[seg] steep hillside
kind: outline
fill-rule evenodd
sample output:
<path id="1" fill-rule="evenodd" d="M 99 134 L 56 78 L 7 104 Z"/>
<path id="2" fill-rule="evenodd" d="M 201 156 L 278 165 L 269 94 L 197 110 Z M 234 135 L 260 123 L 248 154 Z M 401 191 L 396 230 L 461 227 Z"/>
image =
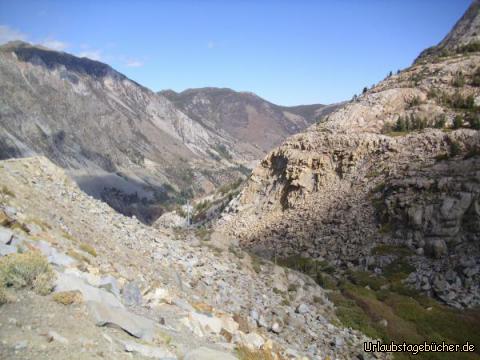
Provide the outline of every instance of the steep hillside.
<path id="1" fill-rule="evenodd" d="M 326 120 L 291 138 L 267 155 L 253 173 L 242 193 L 227 209 L 218 225 L 230 236 L 238 239 L 243 246 L 266 256 L 283 260 L 297 257 L 325 261 L 337 269 L 336 275 L 345 274 L 358 283 L 365 284 L 353 273 L 366 270 L 375 276 L 367 281 L 386 282 L 382 290 L 394 289 L 407 284 L 454 307 L 472 307 L 480 304 L 480 211 L 480 112 L 480 53 L 467 46 L 474 43 L 461 41 L 464 46 L 453 53 L 432 53 L 405 70 L 384 80 L 363 95 L 328 116 Z M 446 44 L 455 39 L 470 39 L 475 42 L 479 16 L 477 0 L 447 38 Z"/>
<path id="2" fill-rule="evenodd" d="M 356 359 L 371 356 L 363 352 L 363 342 L 370 339 L 356 331 L 340 328 L 325 291 L 306 276 L 251 257 L 235 246 L 226 249 L 214 247 L 211 240 L 159 231 L 117 213 L 105 204 L 85 195 L 62 170 L 43 157 L 0 161 L 0 324 L 0 358 L 5 359 L 149 359 L 275 359 L 323 359 L 327 358 Z M 375 358 L 387 360 L 388 355 L 379 353 Z"/>
<path id="3" fill-rule="evenodd" d="M 197 193 L 209 192 L 220 184 L 242 177 L 246 170 L 238 166 L 253 158 L 232 151 L 235 142 L 233 138 L 219 135 L 177 109 L 168 99 L 149 90 L 130 80 L 107 65 L 87 58 L 81 58 L 20 42 L 13 42 L 0 47 L 0 158 L 42 154 L 69 171 L 75 177 L 82 188 L 95 197 L 103 199 L 125 214 L 134 214 L 146 222 L 153 220 L 162 212 L 165 205 L 190 197 Z"/>
<path id="4" fill-rule="evenodd" d="M 444 56 L 451 55 L 455 53 L 476 52 L 480 51 L 480 19 L 478 15 L 480 8 L 480 0 L 473 0 L 471 5 L 459 21 L 455 25 L 453 29 L 449 33 L 438 45 L 427 49 L 420 54 L 416 61 L 428 61 L 437 56 Z"/>
<path id="5" fill-rule="evenodd" d="M 220 135 L 227 134 L 237 140 L 236 151 L 243 152 L 251 152 L 255 158 L 263 157 L 265 153 L 281 143 L 287 136 L 297 133 L 316 121 L 322 114 L 323 105 L 310 105 L 294 107 L 283 107 L 275 105 L 263 99 L 252 93 L 234 91 L 230 89 L 220 88 L 201 88 L 199 89 L 190 89 L 179 93 L 169 90 L 160 92 L 183 111 L 191 118 L 201 122 L 204 126 Z"/>

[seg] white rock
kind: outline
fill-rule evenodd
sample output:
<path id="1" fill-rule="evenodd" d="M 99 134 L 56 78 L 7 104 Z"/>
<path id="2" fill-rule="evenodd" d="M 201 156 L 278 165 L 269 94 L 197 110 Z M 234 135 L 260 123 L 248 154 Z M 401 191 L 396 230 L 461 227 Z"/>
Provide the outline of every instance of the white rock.
<path id="1" fill-rule="evenodd" d="M 10 230 L 6 228 L 2 227 L 0 227 L 0 244 L 5 244 L 5 245 L 9 244 L 12 239 L 13 235 L 13 232 Z"/>
<path id="2" fill-rule="evenodd" d="M 234 356 L 232 354 L 204 347 L 200 347 L 200 348 L 193 350 L 189 352 L 184 356 L 184 360 L 239 360 Z"/>
<path id="3" fill-rule="evenodd" d="M 18 252 L 17 251 L 16 247 L 10 245 L 6 245 L 2 243 L 0 243 L 0 257 L 3 256 L 5 256 L 11 254 Z"/>
<path id="4" fill-rule="evenodd" d="M 146 345 L 141 344 L 131 341 L 122 341 L 126 352 L 137 353 L 143 356 L 151 358 L 160 359 L 164 360 L 177 359 L 177 357 L 167 349 L 163 349 L 163 348 Z"/>
<path id="5" fill-rule="evenodd" d="M 222 329 L 222 321 L 218 317 L 202 314 L 195 312 L 191 312 L 188 317 L 182 319 L 182 323 L 192 330 L 196 335 L 201 337 L 208 334 L 219 334 Z"/>
<path id="6" fill-rule="evenodd" d="M 254 332 L 245 335 L 241 337 L 241 340 L 243 344 L 252 350 L 255 350 L 259 349 L 264 345 L 265 341 L 262 336 Z"/>
<path id="7" fill-rule="evenodd" d="M 57 279 L 56 277 L 54 292 L 73 291 L 81 291 L 84 301 L 93 301 L 107 305 L 113 307 L 124 308 L 123 304 L 114 295 L 107 291 L 102 289 L 97 288 L 86 283 L 83 279 L 76 276 L 76 275 L 64 273 L 57 273 Z"/>
<path id="8" fill-rule="evenodd" d="M 88 309 L 97 326 L 114 325 L 119 327 L 131 335 L 146 341 L 152 341 L 154 337 L 156 326 L 152 320 L 146 318 L 132 313 L 124 309 L 116 307 L 111 307 L 94 301 L 90 301 L 87 303 Z"/>
<path id="9" fill-rule="evenodd" d="M 66 345 L 67 344 L 69 343 L 68 339 L 67 339 L 56 332 L 54 331 L 49 331 L 47 334 L 47 339 L 48 337 L 49 341 L 55 341 Z"/>

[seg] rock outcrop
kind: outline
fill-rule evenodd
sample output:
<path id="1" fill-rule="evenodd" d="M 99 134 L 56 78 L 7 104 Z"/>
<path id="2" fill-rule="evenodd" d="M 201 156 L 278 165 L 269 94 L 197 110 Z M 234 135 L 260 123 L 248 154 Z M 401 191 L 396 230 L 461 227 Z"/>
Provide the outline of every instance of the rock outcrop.
<path id="1" fill-rule="evenodd" d="M 407 259 L 416 269 L 409 279 L 416 286 L 454 306 L 472 306 L 480 304 L 479 279 L 477 272 L 480 256 L 478 204 L 479 199 L 480 101 L 480 53 L 466 50 L 417 62 L 407 69 L 389 77 L 303 133 L 293 136 L 267 155 L 253 173 L 241 195 L 230 204 L 219 223 L 219 227 L 246 247 L 268 257 L 284 257 L 295 255 L 327 261 L 341 269 L 366 269 L 381 273 L 399 254 L 378 255 L 378 247 L 406 247 L 413 254 Z M 479 22 L 478 2 L 474 2 L 466 16 L 448 38 L 457 38 L 459 26 L 463 33 L 470 34 Z M 439 290 L 431 284 L 446 277 L 451 278 L 451 284 Z"/>

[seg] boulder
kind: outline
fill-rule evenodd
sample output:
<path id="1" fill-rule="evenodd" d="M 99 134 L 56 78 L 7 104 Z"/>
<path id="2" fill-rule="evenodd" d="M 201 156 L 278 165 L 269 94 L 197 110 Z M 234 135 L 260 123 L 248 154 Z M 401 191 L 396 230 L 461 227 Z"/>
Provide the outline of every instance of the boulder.
<path id="1" fill-rule="evenodd" d="M 2 243 L 0 243 L 0 257 L 3 256 L 10 255 L 8 254 L 16 253 L 17 251 L 16 247 L 10 245 L 6 245 Z"/>
<path id="2" fill-rule="evenodd" d="M 48 262 L 55 265 L 68 267 L 76 264 L 76 261 L 71 257 L 59 252 L 54 248 L 46 241 L 41 240 L 37 242 L 31 242 L 31 245 L 39 250 L 47 258 Z"/>
<path id="3" fill-rule="evenodd" d="M 122 341 L 125 351 L 131 353 L 136 353 L 143 356 L 150 358 L 166 360 L 174 360 L 178 358 L 167 349 L 165 349 L 158 347 L 140 344 L 132 341 Z"/>
<path id="4" fill-rule="evenodd" d="M 172 302 L 172 298 L 168 290 L 169 289 L 161 288 L 155 288 L 154 290 L 147 293 L 144 297 L 147 303 L 151 306 L 155 306 L 163 302 L 166 303 L 170 303 Z"/>
<path id="5" fill-rule="evenodd" d="M 14 234 L 13 233 L 12 231 L 6 228 L 2 227 L 0 227 L 0 244 L 8 245 L 12 239 Z"/>
<path id="6" fill-rule="evenodd" d="M 256 350 L 261 348 L 264 345 L 265 341 L 262 336 L 254 332 L 241 336 L 241 340 L 242 344 L 252 350 Z"/>
<path id="7" fill-rule="evenodd" d="M 104 304 L 111 307 L 124 308 L 123 304 L 111 293 L 103 289 L 97 288 L 86 283 L 84 280 L 73 274 L 58 273 L 56 278 L 54 292 L 73 291 L 78 291 L 82 293 L 83 298 L 85 302 L 92 301 Z"/>
<path id="8" fill-rule="evenodd" d="M 141 305 L 142 301 L 142 294 L 140 289 L 138 285 L 134 282 L 130 282 L 126 284 L 122 290 L 122 298 L 124 303 L 128 306 L 136 306 Z"/>
<path id="9" fill-rule="evenodd" d="M 120 328 L 129 334 L 135 337 L 140 338 L 146 341 L 153 341 L 156 325 L 154 321 L 132 313 L 122 308 L 116 307 L 112 307 L 102 303 L 94 301 L 90 301 L 87 303 L 89 311 L 97 326 L 115 326 Z"/>
<path id="10" fill-rule="evenodd" d="M 100 279 L 98 283 L 98 287 L 107 290 L 118 298 L 120 298 L 120 292 L 117 279 L 110 275 L 108 275 L 101 278 Z"/>
<path id="11" fill-rule="evenodd" d="M 281 292 L 287 292 L 288 290 L 288 283 L 285 271 L 282 267 L 278 266 L 274 266 L 272 277 L 273 278 L 273 282 L 272 284 L 273 288 Z"/>
<path id="12" fill-rule="evenodd" d="M 222 320 L 214 316 L 210 316 L 203 314 L 195 312 L 191 312 L 188 317 L 182 318 L 182 323 L 195 333 L 197 336 L 202 337 L 208 334 L 219 334 L 222 329 Z"/>
<path id="13" fill-rule="evenodd" d="M 300 314 L 305 314 L 309 312 L 309 306 L 303 303 L 301 304 L 296 308 L 296 312 Z"/>
<path id="14" fill-rule="evenodd" d="M 222 328 L 229 332 L 230 333 L 234 333 L 239 329 L 239 325 L 232 317 L 225 315 L 221 316 L 220 315 L 221 324 Z"/>
<path id="15" fill-rule="evenodd" d="M 448 253 L 448 249 L 446 243 L 443 239 L 435 239 L 428 242 L 428 253 L 435 258 L 438 259 L 442 257 Z"/>

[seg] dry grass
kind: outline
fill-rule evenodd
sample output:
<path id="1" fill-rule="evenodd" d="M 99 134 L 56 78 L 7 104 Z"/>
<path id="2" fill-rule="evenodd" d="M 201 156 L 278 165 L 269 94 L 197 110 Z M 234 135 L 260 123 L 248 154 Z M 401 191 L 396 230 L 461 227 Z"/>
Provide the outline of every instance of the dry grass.
<path id="1" fill-rule="evenodd" d="M 253 350 L 244 345 L 240 345 L 236 350 L 238 358 L 241 360 L 283 360 L 284 358 L 278 352 L 267 349 L 263 349 Z"/>
<path id="2" fill-rule="evenodd" d="M 8 196 L 14 198 L 15 198 L 15 195 L 13 191 L 8 188 L 8 187 L 4 185 L 1 189 L 0 191 L 3 195 Z"/>
<path id="3" fill-rule="evenodd" d="M 90 259 L 76 251 L 71 249 L 67 251 L 67 255 L 73 258 L 81 263 L 85 263 L 90 264 Z"/>
<path id="4" fill-rule="evenodd" d="M 70 305 L 75 303 L 79 303 L 83 302 L 83 298 L 82 294 L 78 291 L 65 291 L 63 292 L 58 292 L 53 294 L 52 299 L 58 303 L 65 305 Z"/>
<path id="5" fill-rule="evenodd" d="M 96 251 L 91 245 L 84 243 L 83 243 L 79 245 L 80 250 L 81 250 L 95 257 L 97 256 L 97 252 Z"/>

